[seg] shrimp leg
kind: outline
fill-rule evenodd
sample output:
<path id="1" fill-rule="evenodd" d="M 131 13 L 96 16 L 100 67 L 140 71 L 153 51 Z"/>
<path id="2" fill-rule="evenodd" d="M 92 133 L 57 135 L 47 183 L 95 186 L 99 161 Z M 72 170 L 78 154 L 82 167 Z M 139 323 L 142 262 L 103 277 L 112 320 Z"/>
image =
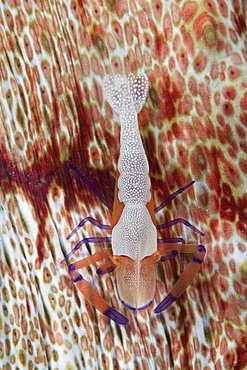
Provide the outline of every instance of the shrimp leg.
<path id="1" fill-rule="evenodd" d="M 176 197 L 183 192 L 188 188 L 193 185 L 195 181 L 192 181 L 184 187 L 181 188 L 167 197 L 159 206 L 154 209 L 155 213 L 159 212 L 162 209 Z"/>
<path id="2" fill-rule="evenodd" d="M 84 224 L 88 221 L 94 225 L 102 229 L 109 230 L 111 230 L 111 227 L 112 226 L 103 224 L 97 220 L 91 217 L 87 217 L 80 221 L 80 222 L 76 228 L 72 231 L 66 239 L 69 240 Z"/>
<path id="3" fill-rule="evenodd" d="M 95 195 L 112 213 L 113 209 L 106 199 L 96 187 L 96 186 L 89 181 L 86 176 L 81 173 L 78 169 L 68 162 L 66 162 L 67 166 L 75 172 L 82 180 Z"/>
<path id="4" fill-rule="evenodd" d="M 111 237 L 92 237 L 90 238 L 85 238 L 83 239 L 78 243 L 76 245 L 69 253 L 60 263 L 60 265 L 61 265 L 73 255 L 84 243 L 90 243 L 88 242 L 97 243 L 111 242 Z"/>
<path id="5" fill-rule="evenodd" d="M 206 250 L 203 245 L 191 245 L 187 244 L 181 245 L 175 245 L 171 244 L 163 247 L 166 251 L 166 247 L 171 248 L 178 251 L 178 252 L 191 253 L 197 252 L 193 258 L 179 278 L 173 287 L 170 292 L 160 304 L 155 308 L 154 313 L 160 313 L 168 307 L 175 301 L 180 297 L 185 290 L 190 284 L 199 270 L 200 270 L 200 266 L 205 256 Z M 159 251 L 162 255 L 162 248 L 159 248 Z"/>
<path id="6" fill-rule="evenodd" d="M 119 324 L 125 325 L 129 323 L 128 319 L 113 308 L 103 299 L 96 289 L 92 287 L 90 283 L 85 280 L 81 274 L 76 271 L 77 269 L 85 267 L 95 262 L 99 261 L 112 255 L 112 247 L 102 251 L 97 252 L 93 255 L 71 264 L 70 264 L 68 269 L 71 276 L 75 284 L 79 290 L 86 299 L 91 304 L 100 312 L 111 319 Z"/>
<path id="7" fill-rule="evenodd" d="M 165 223 L 156 226 L 158 230 L 163 229 L 165 229 L 175 225 L 181 223 L 190 228 L 202 236 L 204 236 L 204 233 L 202 232 L 194 226 L 188 221 L 184 219 L 180 218 L 176 218 L 178 219 L 171 220 Z M 160 211 L 163 208 L 169 203 L 177 196 L 194 184 L 195 181 L 192 181 L 184 187 L 180 189 L 173 193 L 164 200 L 165 201 L 161 203 L 161 205 L 156 208 L 155 211 L 156 212 Z M 180 271 L 183 272 L 184 268 L 184 252 L 180 252 Z M 182 240 L 177 240 L 180 242 L 185 243 L 183 239 L 181 238 L 177 238 Z M 158 243 L 162 243 L 162 239 L 158 239 Z M 164 242 L 166 242 L 165 238 L 164 240 L 163 238 Z M 174 242 L 176 242 L 175 240 L 174 238 Z"/>
<path id="8" fill-rule="evenodd" d="M 188 222 L 188 221 L 181 218 L 177 218 L 177 219 L 172 220 L 162 224 L 158 225 L 157 224 L 157 229 L 163 229 L 168 228 L 177 224 L 181 223 L 192 229 L 192 230 L 196 232 L 202 236 L 204 236 L 204 233 L 202 232 L 194 226 Z"/>

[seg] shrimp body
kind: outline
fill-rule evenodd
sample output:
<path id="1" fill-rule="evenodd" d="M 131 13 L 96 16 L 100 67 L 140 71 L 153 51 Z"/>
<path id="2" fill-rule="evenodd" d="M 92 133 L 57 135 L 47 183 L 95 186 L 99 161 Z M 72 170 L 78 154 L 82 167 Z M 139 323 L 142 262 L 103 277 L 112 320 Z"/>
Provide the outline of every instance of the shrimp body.
<path id="1" fill-rule="evenodd" d="M 112 247 L 102 250 L 69 265 L 68 270 L 77 287 L 84 297 L 99 311 L 117 323 L 125 325 L 129 322 L 127 318 L 110 306 L 97 291 L 77 270 L 107 259 L 97 270 L 97 274 L 101 275 L 115 271 L 119 295 L 123 303 L 128 307 L 135 310 L 147 307 L 153 301 L 156 283 L 156 264 L 168 261 L 176 257 L 180 252 L 180 263 L 181 275 L 166 297 L 155 308 L 154 313 L 160 313 L 168 307 L 180 297 L 200 269 L 207 249 L 202 245 L 196 244 L 185 244 L 184 238 L 157 238 L 157 231 L 171 227 L 178 224 L 183 224 L 202 236 L 205 235 L 186 220 L 179 218 L 157 225 L 156 222 L 155 213 L 161 210 L 177 196 L 193 185 L 193 181 L 168 196 L 159 206 L 155 208 L 149 175 L 149 166 L 140 135 L 138 125 L 137 115 L 145 103 L 148 87 L 148 80 L 146 75 L 135 76 L 131 73 L 127 79 L 119 75 L 105 77 L 103 83 L 104 92 L 109 103 L 113 109 L 120 117 L 121 128 L 120 143 L 120 153 L 116 177 L 113 209 L 98 189 L 76 168 L 72 164 L 67 164 L 71 168 L 112 213 L 111 218 L 111 225 L 106 225 L 91 217 L 84 218 L 66 239 L 70 239 L 86 222 L 90 222 L 96 227 L 113 232 L 112 236 L 92 237 L 82 239 L 65 257 L 60 263 L 62 265 L 66 261 L 86 243 L 99 243 L 112 242 Z M 195 254 L 184 270 L 184 253 Z"/>
<path id="2" fill-rule="evenodd" d="M 146 75 L 136 76 L 130 74 L 127 80 L 118 75 L 113 78 L 107 76 L 104 81 L 104 89 L 109 102 L 113 109 L 119 114 L 121 127 L 120 146 L 120 154 L 118 164 L 118 171 L 115 200 L 113 211 L 113 218 L 114 220 L 114 211 L 120 214 L 112 224 L 112 249 L 116 261 L 116 256 L 125 256 L 129 259 L 118 259 L 120 262 L 116 270 L 119 293 L 123 303 L 133 309 L 145 307 L 151 303 L 154 295 L 156 279 L 156 270 L 154 267 L 144 268 L 141 263 L 144 258 L 151 255 L 157 251 L 157 230 L 147 206 L 151 199 L 151 184 L 149 176 L 149 166 L 142 142 L 138 127 L 138 123 L 137 114 L 141 109 L 146 99 L 148 85 L 148 81 Z M 120 206 L 121 211 L 117 210 Z M 147 283 L 149 287 L 147 290 Z"/>

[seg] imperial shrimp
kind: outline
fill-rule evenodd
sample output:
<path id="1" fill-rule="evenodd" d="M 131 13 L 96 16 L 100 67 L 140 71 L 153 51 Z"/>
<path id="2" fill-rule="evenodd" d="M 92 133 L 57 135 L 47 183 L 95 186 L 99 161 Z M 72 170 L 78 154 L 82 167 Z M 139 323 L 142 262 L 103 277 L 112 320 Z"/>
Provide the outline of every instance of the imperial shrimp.
<path id="1" fill-rule="evenodd" d="M 98 237 L 84 238 L 74 248 L 59 264 L 65 263 L 84 243 L 97 243 L 112 242 L 112 247 L 98 252 L 69 265 L 68 270 L 75 284 L 84 297 L 99 311 L 119 324 L 128 324 L 128 319 L 108 304 L 100 295 L 94 287 L 87 282 L 77 270 L 88 266 L 93 263 L 108 259 L 96 272 L 100 275 L 115 271 L 118 291 L 121 300 L 124 305 L 133 310 L 139 310 L 148 307 L 153 301 L 155 293 L 157 275 L 156 264 L 170 260 L 180 254 L 181 275 L 167 296 L 155 308 L 154 313 L 160 313 L 178 299 L 192 281 L 199 270 L 204 258 L 206 250 L 203 245 L 195 244 L 186 244 L 183 238 L 177 238 L 161 239 L 157 237 L 157 230 L 164 229 L 180 223 L 188 227 L 200 235 L 205 235 L 186 220 L 179 218 L 157 225 L 155 215 L 176 197 L 192 185 L 193 181 L 169 196 L 155 209 L 149 174 L 149 166 L 139 131 L 137 115 L 141 110 L 146 100 L 148 89 L 148 77 L 144 74 L 136 76 L 130 74 L 127 79 L 119 75 L 114 77 L 106 76 L 103 82 L 104 93 L 113 110 L 119 115 L 121 124 L 120 151 L 115 187 L 113 210 L 101 193 L 90 181 L 73 166 L 69 164 L 70 168 L 76 172 L 86 184 L 105 205 L 112 212 L 111 225 L 105 225 L 90 217 L 84 218 L 66 239 L 70 239 L 87 221 L 102 229 L 111 230 L 112 237 Z M 184 253 L 191 253 L 195 254 L 190 263 L 184 268 Z"/>

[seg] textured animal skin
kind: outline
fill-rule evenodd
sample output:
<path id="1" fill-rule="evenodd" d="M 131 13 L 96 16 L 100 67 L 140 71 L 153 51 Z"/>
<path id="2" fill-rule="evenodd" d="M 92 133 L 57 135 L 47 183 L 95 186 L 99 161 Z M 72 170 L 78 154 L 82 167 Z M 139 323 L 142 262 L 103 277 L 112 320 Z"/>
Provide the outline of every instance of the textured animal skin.
<path id="1" fill-rule="evenodd" d="M 246 0 L 152 0 L 77 0 L 1 0 L 0 5 L 0 285 L 0 368 L 4 370 L 15 369 L 55 370 L 84 369 L 134 369 L 242 370 L 247 368 L 246 334 L 247 234 L 246 220 L 247 214 L 246 178 L 247 170 L 247 55 Z M 89 215 L 106 224 L 110 212 L 68 168 L 65 162 L 69 160 L 101 191 L 108 203 L 112 205 L 120 135 L 119 118 L 104 98 L 102 84 L 105 75 L 139 73 L 148 75 L 150 86 L 147 102 L 138 117 L 145 151 L 148 157 L 150 178 L 155 194 L 155 204 L 160 204 L 167 196 L 194 179 L 195 185 L 179 196 L 161 212 L 159 222 L 165 222 L 181 216 L 205 231 L 203 242 L 208 250 L 201 272 L 180 299 L 163 313 L 153 315 L 153 306 L 135 315 L 125 307 L 123 312 L 131 324 L 122 328 L 93 309 L 77 292 L 66 268 L 58 264 L 81 238 L 95 236 L 95 229 L 88 224 L 69 241 L 65 239 L 81 219 Z M 93 265 L 85 270 L 85 277 L 101 294 L 119 310 L 116 287 L 110 275 L 97 276 Z M 159 269 L 154 306 L 165 296 L 180 274 L 179 264 L 172 260 Z M 184 226 L 177 225 L 162 231 L 160 237 L 183 238 L 193 244 L 197 236 Z M 75 260 L 89 256 L 109 245 L 88 245 L 74 256 Z"/>

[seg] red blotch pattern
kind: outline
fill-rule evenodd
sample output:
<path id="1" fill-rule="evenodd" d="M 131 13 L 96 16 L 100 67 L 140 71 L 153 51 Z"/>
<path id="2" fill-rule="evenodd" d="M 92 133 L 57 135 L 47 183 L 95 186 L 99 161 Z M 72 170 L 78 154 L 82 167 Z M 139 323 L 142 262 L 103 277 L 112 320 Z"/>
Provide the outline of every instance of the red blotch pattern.
<path id="1" fill-rule="evenodd" d="M 198 4 L 194 1 L 187 1 L 183 6 L 182 11 L 182 15 L 183 19 L 185 22 L 189 22 L 193 19 L 198 8 Z"/>
<path id="2" fill-rule="evenodd" d="M 194 60 L 194 70 L 197 72 L 202 72 L 206 66 L 207 62 L 207 58 L 206 53 L 205 55 L 202 51 Z"/>
<path id="3" fill-rule="evenodd" d="M 239 267 L 246 253 L 247 229 L 247 208 L 246 189 L 247 155 L 246 11 L 242 2 L 237 0 L 201 1 L 115 1 L 109 0 L 56 2 L 40 1 L 9 1 L 4 2 L 4 10 L 1 15 L 0 70 L 1 99 L 0 176 L 2 186 L 1 203 L 10 217 L 2 223 L 4 247 L 8 260 L 1 270 L 5 273 L 4 285 L 10 270 L 11 292 L 18 289 L 18 309 L 29 322 L 21 327 L 16 319 L 13 337 L 16 342 L 25 326 L 30 325 L 30 337 L 36 348 L 45 345 L 47 356 L 38 355 L 35 366 L 43 369 L 57 340 L 66 362 L 70 352 L 80 364 L 85 360 L 87 368 L 133 366 L 143 368 L 151 366 L 163 369 L 243 369 L 247 366 L 246 351 L 246 277 Z M 150 309 L 141 314 L 149 324 L 138 323 L 128 310 L 131 323 L 125 333 L 123 350 L 118 343 L 114 359 L 115 333 L 109 335 L 108 322 L 75 297 L 71 281 L 56 268 L 58 259 L 72 246 L 65 243 L 65 238 L 81 218 L 90 215 L 108 223 L 110 216 L 90 191 L 68 171 L 64 163 L 68 160 L 78 167 L 101 191 L 108 200 L 112 201 L 116 164 L 118 159 L 120 130 L 117 117 L 105 102 L 102 92 L 102 78 L 107 73 L 138 73 L 143 71 L 147 73 L 150 83 L 149 96 L 139 117 L 141 132 L 150 165 L 150 174 L 157 203 L 193 179 L 197 180 L 194 187 L 169 204 L 159 216 L 165 220 L 183 216 L 205 232 L 205 237 L 199 240 L 206 245 L 208 252 L 202 270 L 183 296 L 163 314 L 155 317 Z M 38 295 L 26 301 L 24 290 L 19 290 L 11 280 L 18 275 L 10 266 L 15 266 L 24 282 L 28 273 L 29 283 L 35 293 L 41 278 L 60 305 L 51 308 L 60 315 L 57 319 L 49 315 L 49 308 L 44 310 L 56 331 L 66 332 L 67 337 L 60 335 L 57 339 L 42 317 L 31 317 L 38 307 L 35 301 L 42 305 Z M 164 264 L 166 283 L 158 283 L 158 294 L 165 296 L 166 290 L 176 280 L 179 270 L 176 261 Z M 167 230 L 167 236 L 182 237 L 191 242 L 199 241 L 198 235 L 184 227 Z M 69 322 L 82 331 L 76 331 L 72 350 L 61 346 L 68 340 Z M 110 356 L 94 359 L 98 344 L 101 340 Z M 30 205 L 32 223 L 31 228 L 19 203 Z M 102 289 L 102 295 L 112 295 L 109 299 L 121 308 L 113 293 Z M 6 227 L 10 224 L 17 234 L 7 239 Z M 83 347 L 83 360 L 75 353 L 79 342 Z M 169 324 L 171 347 L 165 329 L 165 314 Z M 163 334 L 154 346 L 152 339 L 159 330 Z M 75 320 L 70 308 L 63 309 L 64 300 L 73 307 Z M 89 228 L 84 230 L 97 236 L 100 231 Z M 41 323 L 42 330 L 32 328 L 36 320 Z M 200 325 L 200 337 L 198 333 L 196 325 Z M 90 246 L 90 253 L 94 251 L 95 246 Z M 26 271 L 22 271 L 20 265 L 25 266 Z M 82 336 L 83 330 L 90 334 Z M 13 244 L 16 249 L 12 256 Z"/>

